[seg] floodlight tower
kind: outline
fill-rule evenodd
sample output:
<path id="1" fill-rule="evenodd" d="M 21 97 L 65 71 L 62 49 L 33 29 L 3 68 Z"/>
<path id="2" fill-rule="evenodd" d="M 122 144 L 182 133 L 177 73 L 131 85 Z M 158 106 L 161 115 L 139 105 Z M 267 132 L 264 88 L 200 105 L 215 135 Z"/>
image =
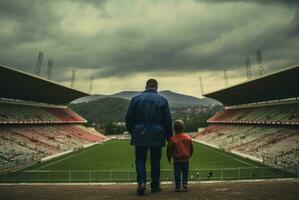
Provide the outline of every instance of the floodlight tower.
<path id="1" fill-rule="evenodd" d="M 248 56 L 245 61 L 246 69 L 247 79 L 250 80 L 251 80 L 251 75 L 252 77 L 251 70 L 251 64 L 250 59 Z"/>
<path id="2" fill-rule="evenodd" d="M 228 87 L 229 83 L 228 85 L 228 72 L 226 68 L 223 72 L 224 74 L 224 81 L 225 87 Z"/>
<path id="3" fill-rule="evenodd" d="M 40 75 L 41 68 L 43 60 L 43 58 L 44 54 L 41 52 L 39 52 L 38 55 L 37 61 L 36 65 L 34 69 L 34 74 L 38 76 Z"/>
<path id="4" fill-rule="evenodd" d="M 71 84 L 71 88 L 75 88 L 74 87 L 76 76 L 76 69 L 72 69 L 72 73 Z"/>
<path id="5" fill-rule="evenodd" d="M 93 87 L 93 82 L 94 78 L 92 75 L 90 79 L 89 92 L 91 95 Z"/>
<path id="6" fill-rule="evenodd" d="M 199 76 L 199 80 L 201 92 L 201 95 L 205 94 L 204 93 L 204 89 L 203 85 L 202 78 L 203 77 Z"/>
<path id="7" fill-rule="evenodd" d="M 259 66 L 259 75 L 261 76 L 265 75 L 265 70 L 262 58 L 261 50 L 259 48 L 256 53 L 257 61 L 257 62 Z"/>
<path id="8" fill-rule="evenodd" d="M 52 59 L 48 59 L 48 63 L 47 74 L 47 79 L 51 80 L 52 76 L 53 62 L 53 60 Z"/>

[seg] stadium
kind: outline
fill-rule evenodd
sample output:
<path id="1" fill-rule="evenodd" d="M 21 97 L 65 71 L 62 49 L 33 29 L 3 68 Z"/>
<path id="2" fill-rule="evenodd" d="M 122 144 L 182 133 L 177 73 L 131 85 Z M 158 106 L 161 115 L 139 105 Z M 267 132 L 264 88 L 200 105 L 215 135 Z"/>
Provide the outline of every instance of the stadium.
<path id="1" fill-rule="evenodd" d="M 110 138 L 87 126 L 87 121 L 67 106 L 71 101 L 89 94 L 63 86 L 45 79 L 4 66 L 0 66 L 0 135 L 1 139 L 0 148 L 0 168 L 1 196 L 5 198 L 13 198 L 14 185 L 18 189 L 18 185 L 33 186 L 26 191 L 41 190 L 46 191 L 43 187 L 48 184 L 64 184 L 61 189 L 77 184 L 111 184 L 116 184 L 115 188 L 121 187 L 125 182 L 124 191 L 117 193 L 119 198 L 136 180 L 133 149 L 129 144 L 129 138 Z M 228 185 L 233 184 L 229 181 L 248 181 L 249 186 L 235 182 L 249 191 L 261 184 L 254 182 L 260 180 L 288 180 L 280 185 L 275 182 L 262 182 L 270 188 L 285 188 L 286 193 L 293 196 L 298 186 L 299 140 L 299 65 L 290 68 L 217 91 L 204 95 L 219 101 L 225 106 L 225 110 L 219 112 L 208 120 L 209 126 L 194 136 L 195 153 L 190 162 L 190 180 L 194 185 L 194 193 L 189 195 L 197 195 L 195 187 L 204 187 L 200 183 L 219 181 Z M 162 159 L 161 180 L 165 183 L 171 183 L 173 179 L 172 166 L 166 162 L 165 153 Z M 114 191 L 112 186 L 104 190 L 105 196 L 110 191 Z M 224 187 L 216 183 L 210 187 Z M 42 184 L 41 189 L 34 184 Z"/>

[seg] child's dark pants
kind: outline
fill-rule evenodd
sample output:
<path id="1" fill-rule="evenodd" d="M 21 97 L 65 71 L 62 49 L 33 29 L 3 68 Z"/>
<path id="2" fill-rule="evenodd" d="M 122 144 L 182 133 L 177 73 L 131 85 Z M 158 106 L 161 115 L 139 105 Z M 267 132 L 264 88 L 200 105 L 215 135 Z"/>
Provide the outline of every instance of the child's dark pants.
<path id="1" fill-rule="evenodd" d="M 188 180 L 189 166 L 189 161 L 185 161 L 187 162 L 174 162 L 174 168 L 175 184 L 176 188 L 181 188 L 182 184 L 183 186 L 188 184 Z"/>

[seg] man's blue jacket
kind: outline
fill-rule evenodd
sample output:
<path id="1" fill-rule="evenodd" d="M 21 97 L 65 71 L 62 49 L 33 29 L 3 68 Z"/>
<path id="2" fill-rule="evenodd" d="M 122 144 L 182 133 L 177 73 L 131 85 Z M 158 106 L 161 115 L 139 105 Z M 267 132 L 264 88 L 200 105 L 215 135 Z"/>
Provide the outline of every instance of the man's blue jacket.
<path id="1" fill-rule="evenodd" d="M 154 89 L 148 89 L 136 96 L 131 100 L 126 116 L 126 126 L 131 136 L 131 145 L 147 147 L 160 147 L 165 146 L 165 140 L 168 140 L 172 135 L 172 120 L 170 111 L 167 99 L 158 94 Z"/>

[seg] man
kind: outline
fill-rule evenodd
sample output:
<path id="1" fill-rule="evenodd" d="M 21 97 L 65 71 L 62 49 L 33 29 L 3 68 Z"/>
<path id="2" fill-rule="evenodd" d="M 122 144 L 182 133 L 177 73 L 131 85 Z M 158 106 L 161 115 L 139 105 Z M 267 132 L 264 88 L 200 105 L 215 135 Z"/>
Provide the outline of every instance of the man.
<path id="1" fill-rule="evenodd" d="M 154 79 L 149 79 L 146 84 L 145 91 L 133 98 L 130 103 L 126 116 L 126 125 L 131 137 L 131 145 L 135 145 L 135 162 L 137 177 L 137 181 L 138 185 L 137 190 L 137 195 L 144 195 L 146 188 L 146 163 L 148 150 L 150 151 L 151 173 L 151 189 L 152 193 L 160 192 L 160 164 L 162 148 L 165 144 L 165 140 L 168 140 L 172 135 L 172 119 L 167 99 L 157 93 L 158 87 L 158 82 Z"/>

